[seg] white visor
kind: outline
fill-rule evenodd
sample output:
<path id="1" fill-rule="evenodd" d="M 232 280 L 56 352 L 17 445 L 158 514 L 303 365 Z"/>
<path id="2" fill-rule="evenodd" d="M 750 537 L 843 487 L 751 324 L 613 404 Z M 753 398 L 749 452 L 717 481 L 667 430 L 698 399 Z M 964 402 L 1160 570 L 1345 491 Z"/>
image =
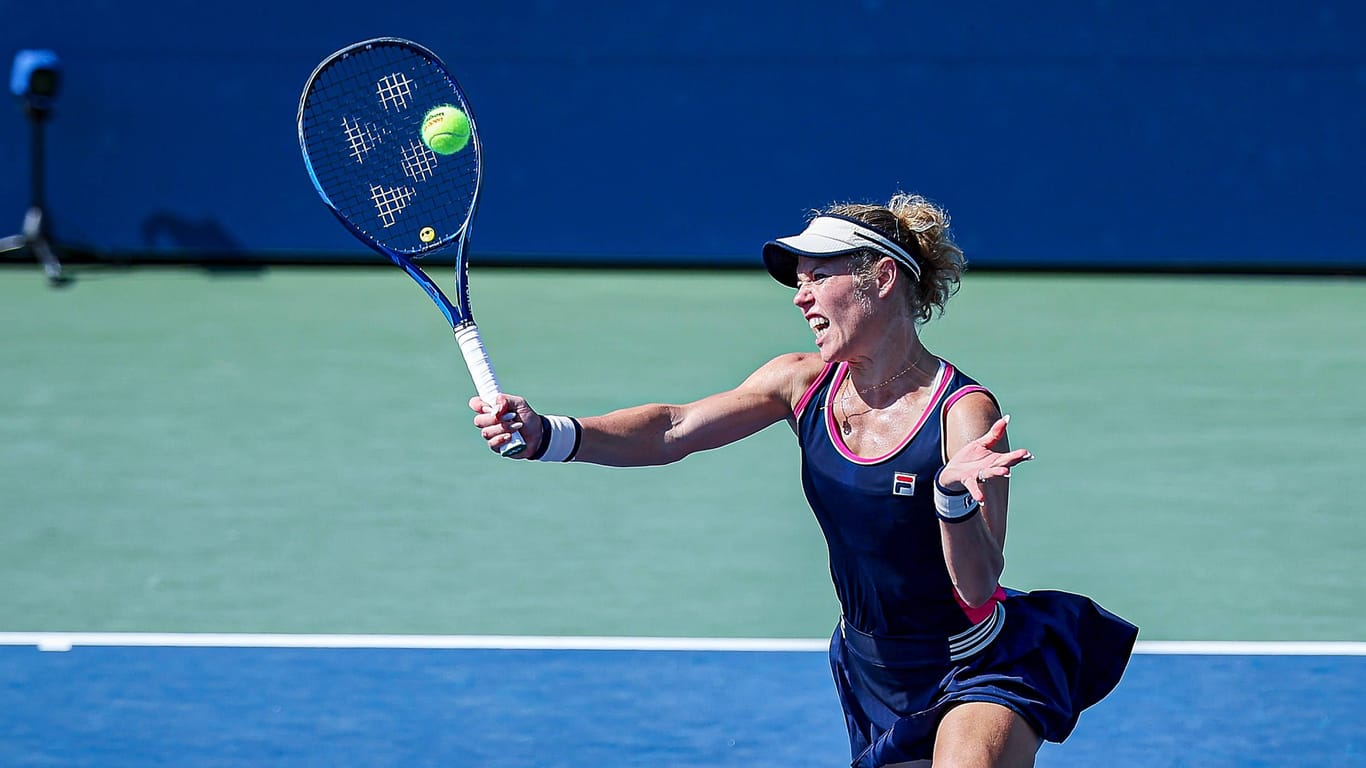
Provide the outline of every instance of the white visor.
<path id="1" fill-rule="evenodd" d="M 891 239 L 856 220 L 839 216 L 821 215 L 814 218 L 802 233 L 768 242 L 764 245 L 762 254 L 765 265 L 772 276 L 785 285 L 796 287 L 796 262 L 798 257 L 827 258 L 850 254 L 863 250 L 872 250 L 889 257 L 906 267 L 917 281 L 921 274 L 920 267 L 907 251 Z"/>

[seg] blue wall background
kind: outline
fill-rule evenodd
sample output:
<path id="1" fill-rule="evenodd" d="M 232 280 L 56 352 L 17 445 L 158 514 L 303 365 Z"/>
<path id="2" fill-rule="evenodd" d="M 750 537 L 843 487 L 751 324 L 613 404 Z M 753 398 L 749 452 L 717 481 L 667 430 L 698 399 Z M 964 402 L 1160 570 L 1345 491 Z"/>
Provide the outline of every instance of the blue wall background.
<path id="1" fill-rule="evenodd" d="M 234 254 L 251 258 L 369 256 L 332 219 L 315 196 L 298 155 L 294 113 L 304 81 L 321 58 L 350 42 L 383 34 L 413 38 L 441 54 L 470 93 L 486 147 L 486 183 L 472 243 L 476 258 L 755 263 L 763 240 L 800 229 L 806 210 L 837 200 L 884 200 L 897 189 L 922 192 L 949 207 L 970 260 L 977 265 L 1359 267 L 1366 263 L 1366 5 L 1345 0 L 1294 3 L 1176 2 L 969 3 L 784 1 L 575 3 L 544 0 L 510 3 L 245 2 L 222 4 L 138 0 L 16 2 L 0 1 L 0 56 L 6 69 L 19 48 L 53 48 L 63 59 L 66 80 L 49 135 L 49 211 L 58 240 L 120 254 Z M 0 231 L 18 228 L 28 200 L 28 128 L 16 104 L 0 111 Z"/>

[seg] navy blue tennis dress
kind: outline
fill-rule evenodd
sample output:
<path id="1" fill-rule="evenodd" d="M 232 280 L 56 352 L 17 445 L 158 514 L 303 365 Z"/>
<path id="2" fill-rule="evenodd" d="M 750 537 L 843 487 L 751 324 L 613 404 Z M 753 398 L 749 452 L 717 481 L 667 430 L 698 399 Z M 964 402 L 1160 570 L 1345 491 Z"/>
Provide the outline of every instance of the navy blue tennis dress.
<path id="1" fill-rule="evenodd" d="M 1019 592 L 1002 588 L 983 606 L 971 609 L 959 599 L 947 572 L 932 494 L 935 474 L 946 462 L 943 436 L 946 412 L 964 394 L 989 391 L 942 361 L 928 408 L 903 442 L 886 456 L 858 457 L 845 445 L 835 424 L 831 399 L 848 371 L 845 363 L 827 365 L 796 407 L 805 493 L 826 537 L 833 581 L 844 614 L 830 644 L 830 662 L 848 726 L 854 767 L 869 768 L 931 757 L 938 721 L 955 704 L 976 701 L 995 702 L 1018 713 L 1046 740 L 1060 742 L 1070 734 L 1082 710 L 1100 700 L 1117 685 L 1130 656 L 1138 629 L 1081 595 L 1054 591 Z"/>

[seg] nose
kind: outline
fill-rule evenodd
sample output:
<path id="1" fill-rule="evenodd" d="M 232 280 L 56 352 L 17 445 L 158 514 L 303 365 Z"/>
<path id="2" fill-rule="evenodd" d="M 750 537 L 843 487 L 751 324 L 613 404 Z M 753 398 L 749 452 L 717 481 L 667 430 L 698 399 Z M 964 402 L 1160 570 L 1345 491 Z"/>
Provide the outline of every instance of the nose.
<path id="1" fill-rule="evenodd" d="M 809 284 L 803 284 L 798 286 L 793 301 L 794 305 L 803 308 L 810 305 L 813 301 L 810 289 Z"/>

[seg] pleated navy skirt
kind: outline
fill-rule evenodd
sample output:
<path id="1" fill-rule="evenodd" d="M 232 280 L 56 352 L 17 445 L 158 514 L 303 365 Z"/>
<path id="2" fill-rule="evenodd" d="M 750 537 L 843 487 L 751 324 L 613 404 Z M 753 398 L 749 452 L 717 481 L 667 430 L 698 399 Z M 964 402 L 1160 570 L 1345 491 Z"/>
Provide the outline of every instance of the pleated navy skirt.
<path id="1" fill-rule="evenodd" d="M 1138 628 L 1083 596 L 1060 591 L 1008 592 L 998 633 L 990 643 L 967 658 L 959 658 L 945 638 L 889 637 L 868 635 L 842 623 L 832 638 L 829 658 L 849 730 L 854 767 L 869 768 L 932 757 L 937 724 L 950 707 L 967 702 L 993 702 L 1019 713 L 1045 741 L 1062 742 L 1073 730 L 1082 711 L 1108 695 L 1118 683 L 1129 660 Z"/>

